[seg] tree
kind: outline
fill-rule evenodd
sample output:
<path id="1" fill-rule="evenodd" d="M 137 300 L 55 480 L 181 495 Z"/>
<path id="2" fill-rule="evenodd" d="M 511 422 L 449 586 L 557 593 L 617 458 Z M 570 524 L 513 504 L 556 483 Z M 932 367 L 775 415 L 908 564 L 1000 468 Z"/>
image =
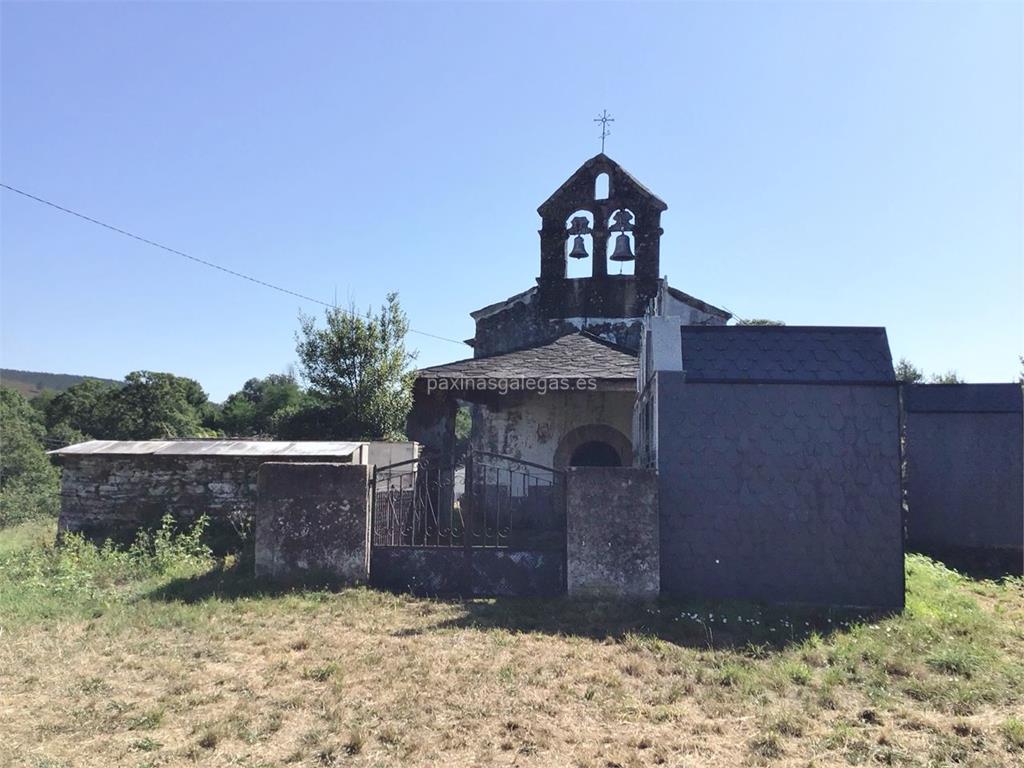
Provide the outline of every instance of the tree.
<path id="1" fill-rule="evenodd" d="M 205 437 L 215 435 L 215 431 L 205 427 L 214 419 L 214 409 L 202 387 L 194 380 L 168 373 L 136 371 L 125 376 L 125 385 L 108 393 L 104 398 L 102 432 L 93 436 L 109 439 L 143 440 L 160 438 Z"/>
<path id="2" fill-rule="evenodd" d="M 59 473 L 46 456 L 42 442 L 45 432 L 41 418 L 20 393 L 6 387 L 0 387 L 0 527 L 41 514 L 56 514 L 59 500 Z"/>
<path id="3" fill-rule="evenodd" d="M 395 293 L 388 293 L 385 304 L 376 316 L 371 309 L 364 317 L 335 307 L 325 311 L 326 328 L 318 327 L 315 318 L 300 314 L 300 330 L 296 335 L 297 349 L 301 370 L 316 403 L 294 413 L 291 425 L 323 430 L 317 435 L 324 437 L 371 439 L 396 438 L 403 436 L 406 416 L 411 407 L 414 372 L 411 367 L 416 353 L 407 351 L 405 344 L 408 322 Z M 281 425 L 287 431 L 291 426 Z"/>
<path id="4" fill-rule="evenodd" d="M 753 318 L 755 319 L 741 320 L 737 320 L 737 325 L 746 326 L 785 326 L 786 322 L 769 319 L 759 318 Z"/>
<path id="5" fill-rule="evenodd" d="M 901 358 L 895 366 L 895 376 L 898 382 L 910 384 L 925 383 L 926 377 L 923 371 L 915 366 L 905 358 Z M 955 370 L 951 369 L 943 374 L 932 374 L 927 377 L 927 383 L 934 384 L 953 384 L 964 383 Z"/>
<path id="6" fill-rule="evenodd" d="M 910 361 L 905 358 L 901 358 L 895 367 L 895 376 L 898 381 L 909 384 L 920 383 L 924 380 L 924 375 L 922 371 L 914 366 Z"/>
<path id="7" fill-rule="evenodd" d="M 42 395 L 35 399 L 41 401 L 48 436 L 56 439 L 77 434 L 86 438 L 103 437 L 113 417 L 111 410 L 111 396 L 117 389 L 117 385 L 93 379 L 87 379 L 46 399 Z"/>
<path id="8" fill-rule="evenodd" d="M 964 382 L 958 375 L 954 369 L 950 369 L 942 374 L 932 374 L 929 378 L 929 383 L 936 384 L 960 384 Z"/>
<path id="9" fill-rule="evenodd" d="M 262 378 L 253 378 L 246 381 L 241 390 L 229 396 L 218 414 L 216 423 L 225 434 L 241 436 L 274 434 L 279 416 L 283 412 L 290 412 L 307 404 L 308 399 L 293 376 L 289 374 L 272 374 Z"/>

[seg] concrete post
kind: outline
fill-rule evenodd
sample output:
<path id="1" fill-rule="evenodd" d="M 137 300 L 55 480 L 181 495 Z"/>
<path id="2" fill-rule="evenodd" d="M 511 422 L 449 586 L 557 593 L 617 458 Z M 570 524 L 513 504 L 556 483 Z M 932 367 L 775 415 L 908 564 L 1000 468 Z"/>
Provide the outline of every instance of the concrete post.
<path id="1" fill-rule="evenodd" d="M 258 491 L 255 527 L 255 576 L 287 580 L 324 579 L 347 584 L 364 583 L 368 577 L 370 521 L 368 489 L 370 467 L 363 464 L 293 463 L 266 462 L 260 466 L 258 474 Z"/>
<path id="2" fill-rule="evenodd" d="M 567 560 L 568 592 L 570 596 L 596 596 L 612 598 L 654 598 L 660 592 L 660 551 L 657 471 L 631 467 L 574 467 L 566 471 L 567 525 Z"/>

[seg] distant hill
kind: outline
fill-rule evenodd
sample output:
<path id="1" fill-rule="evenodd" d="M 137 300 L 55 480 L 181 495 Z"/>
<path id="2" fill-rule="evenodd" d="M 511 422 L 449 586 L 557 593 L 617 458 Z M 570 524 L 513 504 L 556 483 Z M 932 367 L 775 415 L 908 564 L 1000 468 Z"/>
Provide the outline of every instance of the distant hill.
<path id="1" fill-rule="evenodd" d="M 32 398 L 45 390 L 62 391 L 87 379 L 96 379 L 103 382 L 120 385 L 119 381 L 90 376 L 26 371 L 10 369 L 0 369 L 0 385 L 12 388 L 19 392 L 27 398 Z"/>

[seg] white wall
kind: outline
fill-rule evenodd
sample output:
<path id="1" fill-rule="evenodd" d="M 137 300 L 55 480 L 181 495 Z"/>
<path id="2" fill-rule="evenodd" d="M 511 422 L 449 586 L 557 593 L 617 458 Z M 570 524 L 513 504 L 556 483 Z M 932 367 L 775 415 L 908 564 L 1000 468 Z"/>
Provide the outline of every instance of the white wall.
<path id="1" fill-rule="evenodd" d="M 387 441 L 369 441 L 368 446 L 368 459 L 366 463 L 380 467 L 387 465 L 418 458 L 419 454 L 419 443 L 413 442 Z"/>
<path id="2" fill-rule="evenodd" d="M 547 466 L 553 466 L 556 449 L 564 436 L 578 427 L 594 424 L 606 425 L 614 428 L 628 439 L 632 440 L 632 419 L 635 391 L 630 390 L 609 392 L 550 392 L 544 395 L 532 394 L 520 394 L 503 397 L 499 409 L 495 411 L 480 407 L 474 415 L 474 429 L 472 443 L 474 448 L 513 456 Z"/>

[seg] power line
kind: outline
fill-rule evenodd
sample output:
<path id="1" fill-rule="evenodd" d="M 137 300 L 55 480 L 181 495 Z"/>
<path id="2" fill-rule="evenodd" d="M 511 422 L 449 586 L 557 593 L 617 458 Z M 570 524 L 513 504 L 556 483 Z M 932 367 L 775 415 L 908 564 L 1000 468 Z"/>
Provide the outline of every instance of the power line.
<path id="1" fill-rule="evenodd" d="M 0 187 L 57 210 L 159 249 L 267 288 L 329 308 L 338 310 L 359 318 L 359 314 L 335 305 L 309 296 L 259 279 L 189 254 L 133 233 L 58 204 L 2 182 L 0 182 Z M 415 329 L 410 327 L 409 332 L 428 337 L 461 345 L 465 342 Z"/>

